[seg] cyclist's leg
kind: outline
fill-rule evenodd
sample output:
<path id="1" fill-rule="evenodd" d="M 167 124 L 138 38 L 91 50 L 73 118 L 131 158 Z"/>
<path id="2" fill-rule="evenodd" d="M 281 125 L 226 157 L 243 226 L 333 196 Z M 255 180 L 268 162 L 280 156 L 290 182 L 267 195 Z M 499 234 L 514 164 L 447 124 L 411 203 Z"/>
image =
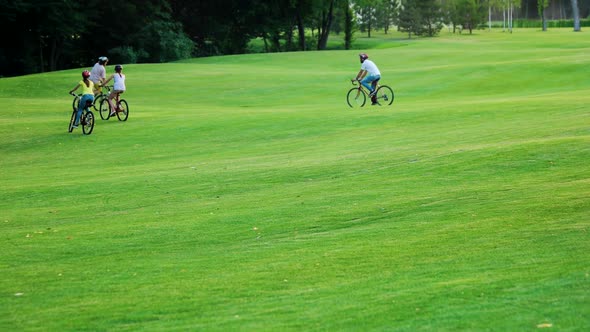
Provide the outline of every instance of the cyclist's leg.
<path id="1" fill-rule="evenodd" d="M 376 75 L 374 81 L 373 79 L 371 86 L 372 84 L 372 93 L 377 91 L 378 81 L 379 83 L 380 77 L 379 75 Z M 377 103 L 377 97 L 375 92 L 371 97 L 372 104 L 373 103 Z"/>
<path id="2" fill-rule="evenodd" d="M 110 106 L 110 114 L 111 116 L 115 114 L 116 106 L 113 101 L 114 97 L 115 99 L 117 95 L 117 91 L 115 90 L 113 90 L 109 95 L 107 100 Z"/>
<path id="3" fill-rule="evenodd" d="M 120 99 L 120 95 L 125 92 L 123 91 L 125 90 L 113 90 L 113 93 L 112 93 L 114 97 L 113 96 L 114 101 L 112 101 L 111 105 L 113 105 L 113 111 L 119 111 L 119 106 L 118 104 Z"/>
<path id="4" fill-rule="evenodd" d="M 74 125 L 76 126 L 79 125 L 81 116 L 83 111 L 86 107 L 87 100 L 92 100 L 94 99 L 93 95 L 88 95 L 86 94 L 81 96 L 80 101 L 78 105 L 78 108 Z"/>
<path id="5" fill-rule="evenodd" d="M 367 75 L 362 79 L 360 83 L 370 92 L 374 91 L 373 90 L 370 83 L 373 81 L 374 77 L 373 75 Z"/>
<path id="6" fill-rule="evenodd" d="M 378 83 L 380 79 L 380 76 L 378 75 L 376 75 L 374 80 L 373 80 L 371 84 L 372 86 L 373 91 L 375 91 L 377 88 Z"/>

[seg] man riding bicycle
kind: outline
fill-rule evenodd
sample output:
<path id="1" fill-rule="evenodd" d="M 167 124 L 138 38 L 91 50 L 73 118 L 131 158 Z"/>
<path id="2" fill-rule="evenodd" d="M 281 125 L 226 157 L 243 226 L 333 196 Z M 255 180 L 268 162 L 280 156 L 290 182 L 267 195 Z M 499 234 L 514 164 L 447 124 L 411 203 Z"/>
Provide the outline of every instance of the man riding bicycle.
<path id="1" fill-rule="evenodd" d="M 360 82 L 363 86 L 369 90 L 372 103 L 372 105 L 378 105 L 378 103 L 375 95 L 376 93 L 376 88 L 377 84 L 381 77 L 380 71 L 373 61 L 368 60 L 369 56 L 365 53 L 360 53 L 359 56 L 361 64 L 361 68 L 359 72 L 356 77 L 356 80 Z"/>

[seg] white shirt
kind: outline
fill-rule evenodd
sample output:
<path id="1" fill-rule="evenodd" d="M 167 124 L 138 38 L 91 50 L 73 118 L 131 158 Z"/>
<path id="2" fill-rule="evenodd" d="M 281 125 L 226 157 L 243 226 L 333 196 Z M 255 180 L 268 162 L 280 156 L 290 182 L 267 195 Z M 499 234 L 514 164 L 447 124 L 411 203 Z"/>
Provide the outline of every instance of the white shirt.
<path id="1" fill-rule="evenodd" d="M 91 70 L 89 79 L 96 84 L 100 82 L 102 78 L 103 79 L 106 79 L 106 71 L 104 66 L 99 64 L 100 63 L 96 63 Z"/>
<path id="2" fill-rule="evenodd" d="M 369 74 L 374 76 L 379 75 L 380 77 L 380 72 L 375 63 L 370 60 L 367 59 L 362 63 L 361 68 L 362 70 L 366 70 Z"/>
<path id="3" fill-rule="evenodd" d="M 115 73 L 113 77 L 114 84 L 113 85 L 113 90 L 121 91 L 125 91 L 126 90 L 125 81 L 125 75 L 123 74 Z"/>

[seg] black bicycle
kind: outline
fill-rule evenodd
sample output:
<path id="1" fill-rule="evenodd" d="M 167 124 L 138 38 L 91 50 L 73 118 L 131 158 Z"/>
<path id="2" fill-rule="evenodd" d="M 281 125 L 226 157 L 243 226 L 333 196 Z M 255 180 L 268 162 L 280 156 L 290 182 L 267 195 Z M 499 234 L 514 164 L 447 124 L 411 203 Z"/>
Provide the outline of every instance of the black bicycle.
<path id="1" fill-rule="evenodd" d="M 103 120 L 108 120 L 112 116 L 116 115 L 119 121 L 126 121 L 128 117 L 129 113 L 129 108 L 128 104 L 126 100 L 120 98 L 120 93 L 116 93 L 116 95 L 113 99 L 115 100 L 116 109 L 112 110 L 110 105 L 108 101 L 108 97 L 103 98 L 100 102 L 99 109 L 100 115 Z"/>
<path id="2" fill-rule="evenodd" d="M 80 120 L 80 124 L 82 127 L 82 131 L 84 135 L 90 135 L 92 132 L 94 127 L 95 119 L 94 115 L 90 108 L 93 106 L 92 101 L 88 100 L 81 115 Z M 77 111 L 77 107 L 81 97 L 81 95 L 77 95 L 73 93 L 72 94 L 74 97 L 74 103 L 76 107 L 74 107 L 70 121 L 68 130 L 70 133 L 76 128 L 75 123 Z"/>
<path id="3" fill-rule="evenodd" d="M 356 80 L 352 79 L 351 83 L 356 86 L 350 89 L 347 94 L 347 102 L 350 107 L 354 108 L 359 107 L 363 107 L 368 99 L 366 98 L 371 98 L 370 94 L 362 84 Z M 372 104 L 383 105 L 391 105 L 394 100 L 394 94 L 393 89 L 386 85 L 380 85 L 378 84 L 374 98 L 375 102 Z"/>
<path id="4" fill-rule="evenodd" d="M 107 99 L 111 91 L 111 86 L 105 85 L 106 86 L 101 86 L 101 91 L 96 95 L 95 95 L 93 107 L 94 107 L 94 110 L 100 113 L 100 104 L 102 101 Z M 102 113 L 100 117 L 104 120 L 106 120 L 106 118 L 102 118 Z M 103 87 L 107 91 L 102 90 Z"/>

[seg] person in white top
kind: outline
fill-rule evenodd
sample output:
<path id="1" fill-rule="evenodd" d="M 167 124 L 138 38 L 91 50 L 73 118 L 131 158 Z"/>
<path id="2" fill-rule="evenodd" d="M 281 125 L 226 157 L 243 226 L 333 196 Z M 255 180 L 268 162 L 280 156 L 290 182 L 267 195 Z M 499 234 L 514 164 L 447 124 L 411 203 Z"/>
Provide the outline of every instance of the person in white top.
<path id="1" fill-rule="evenodd" d="M 94 84 L 95 89 L 94 91 L 95 95 L 101 92 L 101 86 L 106 78 L 106 71 L 105 67 L 108 62 L 108 58 L 106 56 L 102 56 L 98 58 L 98 62 L 94 65 L 90 72 L 90 76 L 89 78 Z"/>
<path id="2" fill-rule="evenodd" d="M 110 76 L 106 81 L 104 81 L 103 85 L 106 85 L 112 78 L 114 82 L 113 89 L 107 99 L 110 105 L 111 109 L 110 117 L 116 114 L 117 108 L 113 103 L 112 99 L 126 91 L 126 87 L 125 82 L 126 76 L 122 73 L 123 65 L 115 65 L 115 73 Z"/>
<path id="3" fill-rule="evenodd" d="M 375 94 L 377 84 L 381 77 L 381 74 L 378 68 L 372 60 L 368 60 L 369 56 L 365 53 L 360 53 L 359 55 L 361 64 L 361 68 L 359 72 L 356 77 L 357 82 L 358 81 L 365 87 L 370 91 L 370 96 L 372 101 L 372 105 L 378 105 Z"/>

